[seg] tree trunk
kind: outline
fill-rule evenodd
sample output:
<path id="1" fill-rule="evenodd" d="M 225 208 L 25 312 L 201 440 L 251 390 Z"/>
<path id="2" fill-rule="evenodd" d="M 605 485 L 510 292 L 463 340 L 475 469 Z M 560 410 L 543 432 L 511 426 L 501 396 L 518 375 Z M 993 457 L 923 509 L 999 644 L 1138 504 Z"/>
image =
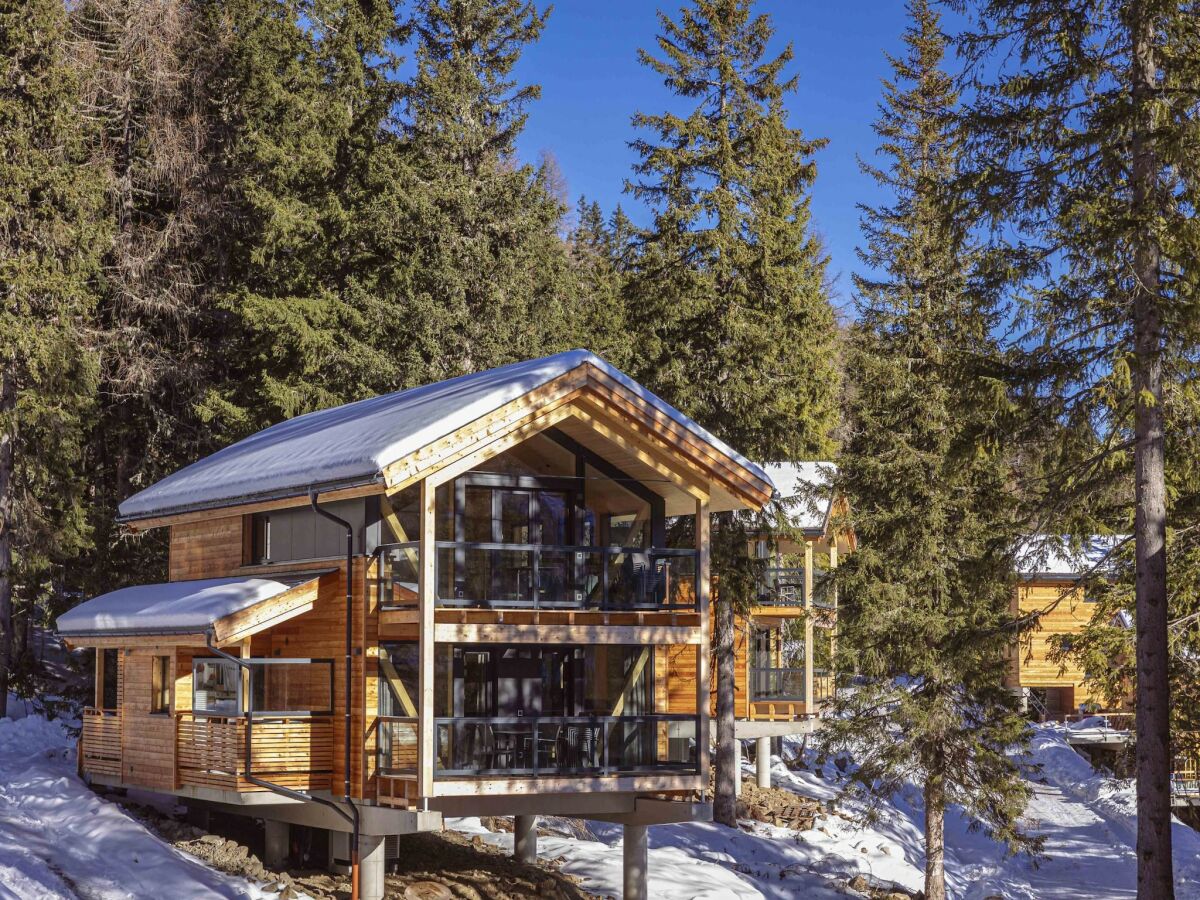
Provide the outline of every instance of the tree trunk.
<path id="1" fill-rule="evenodd" d="M 13 539 L 12 528 L 15 498 L 14 471 L 14 425 L 0 418 L 4 428 L 0 433 L 0 719 L 7 715 L 7 701 L 12 660 L 13 552 Z M 14 411 L 16 390 L 11 369 L 7 368 L 0 376 L 0 417 L 8 418 Z"/>
<path id="2" fill-rule="evenodd" d="M 926 858 L 924 892 L 925 900 L 945 900 L 944 841 L 945 791 L 941 775 L 930 775 L 927 779 L 924 788 Z"/>
<path id="3" fill-rule="evenodd" d="M 1153 93 L 1157 80 L 1152 21 L 1144 9 L 1132 25 L 1134 129 L 1132 136 L 1132 194 L 1135 225 L 1134 268 L 1137 281 L 1133 302 L 1134 349 L 1136 510 L 1135 515 L 1136 607 L 1136 737 L 1138 897 L 1159 900 L 1173 899 L 1171 830 L 1169 693 L 1164 414 L 1162 409 L 1163 329 L 1160 301 L 1161 248 L 1152 230 L 1159 166 L 1156 152 L 1151 143 Z"/>
<path id="4" fill-rule="evenodd" d="M 715 822 L 736 828 L 735 766 L 740 764 L 735 735 L 735 668 L 733 603 L 731 599 L 722 599 L 718 594 L 715 605 L 716 611 L 715 646 L 717 661 L 717 702 L 716 715 L 717 733 L 716 780 L 713 817 Z"/>

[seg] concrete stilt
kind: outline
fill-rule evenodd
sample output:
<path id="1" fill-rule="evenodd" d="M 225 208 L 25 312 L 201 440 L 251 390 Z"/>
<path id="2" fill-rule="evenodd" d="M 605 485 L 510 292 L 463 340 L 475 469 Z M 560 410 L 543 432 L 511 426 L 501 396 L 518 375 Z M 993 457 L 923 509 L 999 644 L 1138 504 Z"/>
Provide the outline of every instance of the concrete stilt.
<path id="1" fill-rule="evenodd" d="M 343 874 L 348 874 L 350 870 L 350 833 L 329 829 L 328 836 L 328 867 L 331 872 Z"/>
<path id="2" fill-rule="evenodd" d="M 537 843 L 536 816 L 530 815 L 516 815 L 514 819 L 514 858 L 524 863 L 534 863 L 537 858 Z"/>
<path id="3" fill-rule="evenodd" d="M 290 825 L 286 822 L 270 819 L 265 819 L 264 824 L 265 839 L 263 861 L 266 867 L 274 871 L 280 871 L 285 868 L 287 858 L 290 851 Z"/>
<path id="4" fill-rule="evenodd" d="M 761 788 L 771 788 L 771 779 L 770 768 L 771 760 L 770 737 L 757 737 L 756 746 L 756 764 L 757 786 Z"/>
<path id="5" fill-rule="evenodd" d="M 360 835 L 359 844 L 360 888 L 360 900 L 383 900 L 386 888 L 385 838 L 379 835 Z"/>
<path id="6" fill-rule="evenodd" d="M 648 878 L 647 826 L 625 824 L 623 828 L 624 900 L 647 900 L 648 894 L 647 882 Z"/>

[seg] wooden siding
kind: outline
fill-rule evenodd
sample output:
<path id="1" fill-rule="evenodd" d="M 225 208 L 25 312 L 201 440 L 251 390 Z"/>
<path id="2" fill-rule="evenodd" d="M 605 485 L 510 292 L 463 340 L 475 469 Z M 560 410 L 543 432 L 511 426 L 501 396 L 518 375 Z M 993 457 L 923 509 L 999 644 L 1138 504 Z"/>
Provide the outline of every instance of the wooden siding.
<path id="1" fill-rule="evenodd" d="M 1053 638 L 1057 635 L 1078 634 L 1088 623 L 1096 606 L 1084 601 L 1082 589 L 1063 583 L 1031 583 L 1018 586 L 1015 602 L 1018 613 L 1025 614 L 1040 610 L 1047 610 L 1042 616 L 1038 627 L 1022 637 L 1014 656 L 1015 673 L 1010 674 L 1009 686 L 1030 688 L 1074 687 L 1074 705 L 1090 702 L 1103 702 L 1103 698 L 1093 694 L 1085 683 L 1083 671 L 1073 662 L 1062 663 L 1049 659 Z"/>
<path id="2" fill-rule="evenodd" d="M 244 562 L 243 516 L 229 516 L 190 523 L 172 525 L 170 529 L 169 576 L 170 581 L 225 577 L 233 574 Z"/>

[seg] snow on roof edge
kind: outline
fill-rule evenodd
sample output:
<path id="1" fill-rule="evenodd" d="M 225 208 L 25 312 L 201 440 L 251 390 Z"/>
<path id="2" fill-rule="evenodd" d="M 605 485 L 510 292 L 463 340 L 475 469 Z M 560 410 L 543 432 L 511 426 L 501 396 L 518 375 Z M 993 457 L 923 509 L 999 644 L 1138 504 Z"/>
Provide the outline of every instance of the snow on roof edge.
<path id="1" fill-rule="evenodd" d="M 378 481 L 385 466 L 455 431 L 491 411 L 580 366 L 590 364 L 739 465 L 770 488 L 776 487 L 768 473 L 683 413 L 589 350 L 577 349 L 364 399 L 282 421 L 208 455 L 143 489 L 120 504 L 118 521 L 126 522 L 263 500 L 300 496 L 312 489 L 363 485 Z M 346 437 L 344 433 L 351 422 L 363 422 L 367 433 L 360 442 Z"/>

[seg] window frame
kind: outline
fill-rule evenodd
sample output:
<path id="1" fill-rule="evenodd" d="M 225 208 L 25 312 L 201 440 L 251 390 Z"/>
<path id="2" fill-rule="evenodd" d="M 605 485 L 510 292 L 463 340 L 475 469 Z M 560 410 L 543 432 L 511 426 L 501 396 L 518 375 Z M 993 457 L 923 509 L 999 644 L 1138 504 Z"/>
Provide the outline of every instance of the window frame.
<path id="1" fill-rule="evenodd" d="M 168 655 L 157 654 L 151 657 L 151 686 L 150 715 L 171 715 L 172 709 L 173 686 L 172 669 L 172 656 Z"/>

